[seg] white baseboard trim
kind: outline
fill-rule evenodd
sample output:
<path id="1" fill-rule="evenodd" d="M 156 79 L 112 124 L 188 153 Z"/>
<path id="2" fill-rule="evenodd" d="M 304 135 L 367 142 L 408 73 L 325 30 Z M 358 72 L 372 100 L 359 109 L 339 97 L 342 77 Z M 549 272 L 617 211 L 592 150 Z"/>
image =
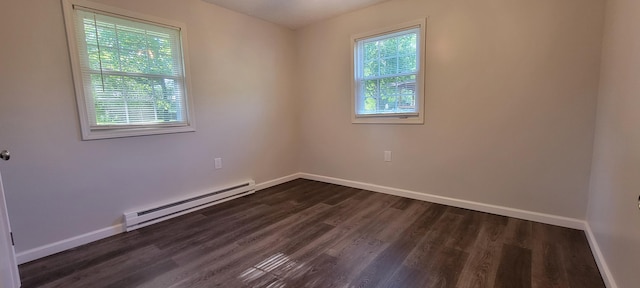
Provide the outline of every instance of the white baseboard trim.
<path id="1" fill-rule="evenodd" d="M 257 191 L 258 191 L 272 187 L 281 184 L 297 179 L 301 178 L 300 175 L 302 173 L 296 173 L 289 175 L 279 178 L 263 182 L 255 185 L 256 192 Z"/>
<path id="2" fill-rule="evenodd" d="M 64 251 L 70 249 L 86 244 L 119 234 L 124 232 L 124 224 L 118 224 L 113 226 L 101 229 L 53 243 L 49 244 L 25 251 L 17 253 L 16 257 L 19 265 Z"/>
<path id="3" fill-rule="evenodd" d="M 594 234 L 588 222 L 585 222 L 585 232 L 591 249 L 602 277 L 605 283 L 606 287 L 611 288 L 616 288 L 618 287 L 611 272 L 601 251 Z"/>
<path id="4" fill-rule="evenodd" d="M 306 173 L 298 173 L 300 178 L 345 186 L 409 198 L 473 210 L 527 220 L 559 226 L 576 229 L 584 231 L 606 287 L 611 288 L 618 288 L 616 283 L 601 251 L 594 235 L 588 222 L 583 220 L 530 211 L 464 200 L 423 193 L 401 189 L 366 183 L 330 177 Z"/>
<path id="5" fill-rule="evenodd" d="M 533 221 L 570 228 L 584 230 L 606 285 L 610 288 L 617 288 L 614 280 L 588 223 L 582 220 L 523 210 L 488 204 L 452 198 L 395 188 L 360 182 L 312 174 L 306 173 L 295 173 L 290 175 L 256 184 L 256 191 L 261 190 L 300 178 L 340 185 L 377 192 L 441 204 L 484 212 Z M 16 256 L 18 264 L 22 264 L 86 244 L 119 234 L 125 231 L 123 223 L 115 225 L 63 240 L 18 253 Z"/>
<path id="6" fill-rule="evenodd" d="M 464 200 L 423 193 L 401 189 L 366 183 L 336 178 L 306 173 L 299 173 L 301 178 L 340 185 L 377 192 L 430 202 L 468 209 L 478 211 L 505 216 L 538 222 L 559 226 L 582 230 L 586 227 L 583 220 L 530 211 Z"/>
<path id="7" fill-rule="evenodd" d="M 55 254 L 73 248 L 96 241 L 122 233 L 125 231 L 124 224 L 119 224 L 112 226 L 97 230 L 49 244 L 38 247 L 25 251 L 17 253 L 16 258 L 19 265 Z M 300 178 L 299 173 L 295 173 L 290 175 L 256 184 L 256 191 L 264 189 Z"/>

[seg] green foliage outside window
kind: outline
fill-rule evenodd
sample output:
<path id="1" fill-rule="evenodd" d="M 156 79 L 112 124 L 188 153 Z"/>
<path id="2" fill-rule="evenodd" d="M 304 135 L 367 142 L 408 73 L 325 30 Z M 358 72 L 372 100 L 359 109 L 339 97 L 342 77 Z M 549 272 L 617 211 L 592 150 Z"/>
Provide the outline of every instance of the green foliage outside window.
<path id="1" fill-rule="evenodd" d="M 123 125 L 157 123 L 181 121 L 183 107 L 180 74 L 176 72 L 181 66 L 176 65 L 174 58 L 176 52 L 172 44 L 171 35 L 112 23 L 108 21 L 100 21 L 84 18 L 84 29 L 93 102 L 95 117 L 97 125 Z"/>
<path id="2" fill-rule="evenodd" d="M 362 67 L 363 103 L 363 113 L 398 113 L 415 111 L 417 56 L 417 31 L 393 37 L 371 40 L 365 40 L 361 51 Z"/>

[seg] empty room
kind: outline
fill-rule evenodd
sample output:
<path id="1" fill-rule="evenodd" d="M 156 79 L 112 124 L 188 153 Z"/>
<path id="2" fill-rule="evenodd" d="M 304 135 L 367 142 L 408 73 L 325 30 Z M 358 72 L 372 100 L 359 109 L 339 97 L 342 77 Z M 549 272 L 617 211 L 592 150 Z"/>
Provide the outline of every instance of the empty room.
<path id="1" fill-rule="evenodd" d="M 640 2 L 634 0 L 169 0 L 3 0 L 0 17 L 0 288 L 37 287 L 566 287 L 633 288 L 640 284 L 640 112 Z"/>

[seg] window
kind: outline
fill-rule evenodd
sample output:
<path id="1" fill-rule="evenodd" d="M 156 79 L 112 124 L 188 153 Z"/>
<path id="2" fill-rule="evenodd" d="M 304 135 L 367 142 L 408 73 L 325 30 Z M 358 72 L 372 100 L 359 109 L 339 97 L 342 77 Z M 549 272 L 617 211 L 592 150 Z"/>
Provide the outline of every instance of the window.
<path id="1" fill-rule="evenodd" d="M 84 140 L 194 131 L 191 108 L 187 91 L 186 62 L 183 57 L 183 42 L 186 32 L 182 24 L 81 0 L 63 0 L 66 26 L 82 132 Z"/>
<path id="2" fill-rule="evenodd" d="M 353 53 L 353 87 L 354 95 L 352 101 L 352 123 L 420 124 L 424 122 L 423 108 L 424 90 L 424 50 L 425 20 L 420 20 L 377 31 L 363 34 L 352 37 Z"/>

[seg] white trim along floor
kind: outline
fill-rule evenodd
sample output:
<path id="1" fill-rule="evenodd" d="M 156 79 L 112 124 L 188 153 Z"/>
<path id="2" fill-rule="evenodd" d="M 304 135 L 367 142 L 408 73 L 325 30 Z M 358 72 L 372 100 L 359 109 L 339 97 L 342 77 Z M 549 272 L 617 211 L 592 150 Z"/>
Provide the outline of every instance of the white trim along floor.
<path id="1" fill-rule="evenodd" d="M 404 197 L 424 201 L 489 213 L 575 229 L 584 230 L 604 281 L 608 288 L 617 288 L 611 273 L 588 223 L 584 220 L 553 215 L 470 201 L 452 198 L 378 185 L 306 173 L 295 173 L 290 175 L 256 184 L 256 191 L 261 190 L 300 178 L 345 186 Z M 77 236 L 18 253 L 17 260 L 19 264 L 25 263 L 108 237 L 124 232 L 123 223 Z"/>

